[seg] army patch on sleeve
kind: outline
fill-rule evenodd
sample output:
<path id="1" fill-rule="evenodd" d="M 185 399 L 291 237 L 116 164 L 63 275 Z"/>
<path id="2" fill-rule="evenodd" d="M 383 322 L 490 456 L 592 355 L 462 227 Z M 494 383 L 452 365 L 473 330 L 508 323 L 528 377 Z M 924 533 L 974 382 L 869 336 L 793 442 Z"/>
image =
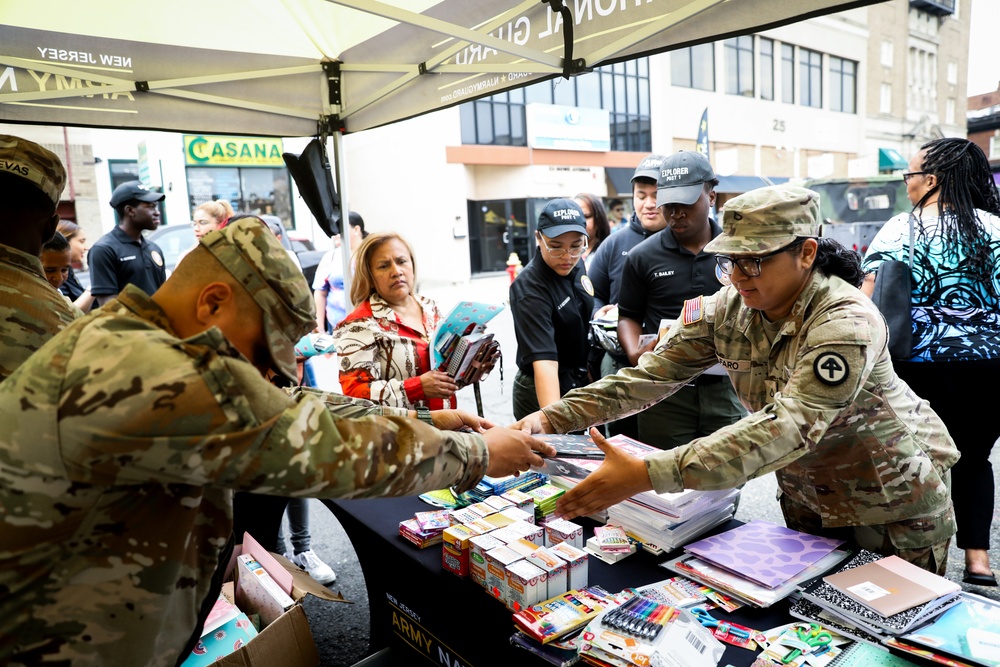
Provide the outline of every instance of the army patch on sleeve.
<path id="1" fill-rule="evenodd" d="M 682 316 L 682 324 L 689 325 L 701 321 L 703 314 L 703 296 L 698 297 L 684 301 Z"/>
<path id="2" fill-rule="evenodd" d="M 590 296 L 594 296 L 594 288 L 591 281 L 588 276 L 585 274 L 581 276 L 581 284 L 584 289 L 588 294 Z"/>
<path id="3" fill-rule="evenodd" d="M 819 381 L 830 386 L 836 386 L 842 384 L 848 377 L 850 372 L 848 363 L 843 356 L 835 352 L 829 351 L 821 354 L 816 358 L 813 364 L 814 373 Z"/>

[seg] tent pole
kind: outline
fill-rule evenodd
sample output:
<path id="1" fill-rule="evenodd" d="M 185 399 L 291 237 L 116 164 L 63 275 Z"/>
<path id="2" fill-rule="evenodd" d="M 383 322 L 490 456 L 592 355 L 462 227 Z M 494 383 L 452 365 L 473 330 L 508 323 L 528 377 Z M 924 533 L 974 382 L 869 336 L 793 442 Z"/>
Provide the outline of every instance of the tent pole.
<path id="1" fill-rule="evenodd" d="M 343 151 L 343 135 L 338 129 L 334 129 L 329 138 L 332 144 L 334 162 L 333 167 L 336 186 L 340 199 L 341 214 L 340 231 L 343 266 L 344 289 L 346 310 L 349 314 L 357 304 L 353 304 L 350 297 L 353 278 L 351 271 L 351 255 L 352 251 L 350 239 L 349 210 L 350 212 L 347 184 L 346 168 Z"/>

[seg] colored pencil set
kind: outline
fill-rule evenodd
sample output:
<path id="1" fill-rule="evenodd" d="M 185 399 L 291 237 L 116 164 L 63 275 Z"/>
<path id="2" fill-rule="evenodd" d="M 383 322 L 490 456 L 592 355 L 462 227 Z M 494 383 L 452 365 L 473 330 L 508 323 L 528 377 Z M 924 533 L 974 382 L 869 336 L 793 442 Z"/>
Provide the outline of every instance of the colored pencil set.
<path id="1" fill-rule="evenodd" d="M 679 615 L 679 609 L 639 595 L 632 598 L 620 607 L 609 612 L 602 618 L 601 625 L 617 631 L 632 635 L 644 640 L 653 640 L 662 630 L 667 625 Z"/>

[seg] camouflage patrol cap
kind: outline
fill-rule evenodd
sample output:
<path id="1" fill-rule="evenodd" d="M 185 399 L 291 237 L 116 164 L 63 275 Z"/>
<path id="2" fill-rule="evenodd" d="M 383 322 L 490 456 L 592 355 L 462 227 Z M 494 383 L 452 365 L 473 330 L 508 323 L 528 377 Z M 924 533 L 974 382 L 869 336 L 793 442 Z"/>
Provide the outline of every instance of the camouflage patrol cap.
<path id="1" fill-rule="evenodd" d="M 54 204 L 58 204 L 62 192 L 66 183 L 66 171 L 59 157 L 54 153 L 34 142 L 13 135 L 0 134 L 0 172 L 7 173 L 23 178 L 42 191 Z"/>
<path id="2" fill-rule="evenodd" d="M 792 185 L 779 185 L 755 189 L 728 201 L 723 208 L 722 233 L 705 246 L 704 252 L 719 254 L 765 255 L 791 244 L 799 237 L 818 237 L 820 233 L 819 224 L 819 196 L 815 191 Z"/>
<path id="3" fill-rule="evenodd" d="M 258 217 L 246 217 L 205 235 L 200 241 L 248 292 L 263 311 L 264 331 L 275 370 L 296 383 L 297 379 L 294 345 L 316 326 L 314 301 L 303 273 L 292 261 L 280 242 Z"/>

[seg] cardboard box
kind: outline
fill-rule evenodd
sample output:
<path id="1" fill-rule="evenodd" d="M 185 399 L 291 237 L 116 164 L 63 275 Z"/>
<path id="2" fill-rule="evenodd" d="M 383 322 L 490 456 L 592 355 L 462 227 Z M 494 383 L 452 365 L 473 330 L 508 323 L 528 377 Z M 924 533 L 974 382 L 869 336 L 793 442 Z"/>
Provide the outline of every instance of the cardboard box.
<path id="1" fill-rule="evenodd" d="M 508 565 L 523 558 L 518 554 L 505 546 L 500 546 L 486 552 L 487 569 L 486 580 L 486 590 L 495 597 L 503 601 L 507 599 L 506 569 Z"/>
<path id="2" fill-rule="evenodd" d="M 589 581 L 589 554 L 565 542 L 562 542 L 546 549 L 568 562 L 567 575 L 567 585 L 569 590 L 586 588 Z"/>
<path id="3" fill-rule="evenodd" d="M 504 602 L 508 608 L 516 612 L 531 606 L 540 601 L 539 592 L 540 586 L 545 589 L 545 584 L 541 583 L 545 572 L 526 560 L 519 560 L 507 566 L 507 598 Z"/>
<path id="4" fill-rule="evenodd" d="M 470 545 L 469 560 L 469 574 L 470 578 L 481 586 L 486 587 L 486 571 L 487 565 L 486 556 L 486 552 L 491 549 L 504 545 L 503 542 L 488 534 L 471 537 L 469 541 Z"/>
<path id="5" fill-rule="evenodd" d="M 214 663 L 212 667 L 270 667 L 274 665 L 285 667 L 315 667 L 320 664 L 318 653 L 301 601 L 307 594 L 330 601 L 349 602 L 338 593 L 329 590 L 314 580 L 305 572 L 280 555 L 263 551 L 284 570 L 284 575 L 291 577 L 291 597 L 297 603 L 264 629 L 242 648 Z M 232 563 L 235 564 L 240 547 L 236 546 Z M 241 609 L 249 616 L 256 612 L 251 609 Z M 244 549 L 248 545 L 245 538 Z M 265 558 L 258 553 L 257 558 Z"/>
<path id="6" fill-rule="evenodd" d="M 460 524 L 443 530 L 442 564 L 445 569 L 461 577 L 466 577 L 469 573 L 469 539 L 479 534 L 477 530 L 467 525 Z"/>
<path id="7" fill-rule="evenodd" d="M 558 518 L 551 518 L 544 523 L 545 537 L 545 546 L 552 546 L 561 542 L 566 542 L 577 548 L 583 548 L 583 530 L 582 526 L 567 520 Z"/>
<path id="8" fill-rule="evenodd" d="M 567 577 L 568 563 L 560 557 L 552 552 L 547 548 L 539 548 L 527 557 L 528 561 L 537 566 L 545 572 L 546 592 L 540 599 L 544 600 L 555 597 L 564 593 L 569 589 L 567 585 L 568 581 Z"/>

